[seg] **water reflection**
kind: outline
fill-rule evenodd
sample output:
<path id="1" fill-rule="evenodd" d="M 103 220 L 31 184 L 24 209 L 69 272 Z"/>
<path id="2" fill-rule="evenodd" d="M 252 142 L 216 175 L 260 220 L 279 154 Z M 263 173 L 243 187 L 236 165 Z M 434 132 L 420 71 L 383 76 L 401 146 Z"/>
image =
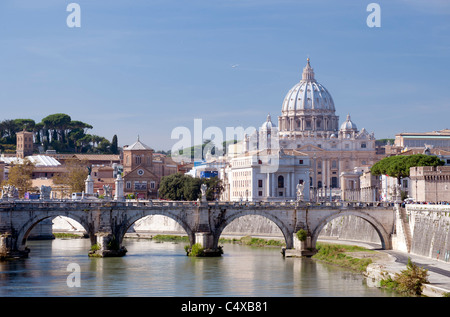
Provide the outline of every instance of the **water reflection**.
<path id="1" fill-rule="evenodd" d="M 193 258 L 185 256 L 184 243 L 157 243 L 150 240 L 140 240 L 128 239 L 124 241 L 129 253 L 123 258 L 91 258 L 87 256 L 90 245 L 89 239 L 56 239 L 51 241 L 29 241 L 30 258 L 16 261 L 0 263 L 0 296 L 188 296 L 288 296 L 394 296 L 391 294 L 365 285 L 363 276 L 338 268 L 320 263 L 310 259 L 283 258 L 278 248 L 255 248 L 230 244 L 224 244 L 224 256 L 217 258 Z M 67 272 L 67 266 L 75 261 L 81 268 L 81 287 L 68 287 L 66 281 L 71 272 Z"/>

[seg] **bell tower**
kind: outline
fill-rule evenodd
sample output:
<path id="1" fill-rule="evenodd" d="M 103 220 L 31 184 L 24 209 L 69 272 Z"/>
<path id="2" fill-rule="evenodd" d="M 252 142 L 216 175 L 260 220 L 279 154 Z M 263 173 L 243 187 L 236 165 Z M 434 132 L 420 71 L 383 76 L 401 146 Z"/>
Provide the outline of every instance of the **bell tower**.
<path id="1" fill-rule="evenodd" d="M 33 154 L 33 133 L 24 130 L 20 132 L 16 133 L 16 156 L 22 159 L 27 156 L 29 156 Z"/>
<path id="2" fill-rule="evenodd" d="M 137 141 L 131 145 L 123 149 L 123 166 L 125 174 L 131 171 L 137 167 L 140 166 L 147 168 L 151 168 L 153 159 L 153 149 L 148 146 L 144 144 L 140 141 L 138 135 Z"/>

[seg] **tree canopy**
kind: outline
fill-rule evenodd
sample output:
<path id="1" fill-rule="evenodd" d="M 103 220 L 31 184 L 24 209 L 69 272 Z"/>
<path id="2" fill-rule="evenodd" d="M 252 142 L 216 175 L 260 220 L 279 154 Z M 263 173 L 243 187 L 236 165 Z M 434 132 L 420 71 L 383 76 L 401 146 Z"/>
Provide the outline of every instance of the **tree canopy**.
<path id="1" fill-rule="evenodd" d="M 199 197 L 201 181 L 200 179 L 179 173 L 174 174 L 162 177 L 159 188 L 159 194 L 160 198 L 171 200 L 188 200 L 190 201 L 197 200 Z"/>
<path id="2" fill-rule="evenodd" d="M 24 197 L 24 194 L 32 189 L 32 175 L 34 168 L 34 164 L 27 159 L 25 159 L 22 164 L 12 164 L 9 172 L 8 181 L 3 181 L 3 185 L 7 184 L 8 185 L 13 185 L 18 189 L 19 193 L 19 197 Z"/>
<path id="3" fill-rule="evenodd" d="M 43 147 L 43 150 L 53 149 L 61 153 L 83 153 L 118 154 L 117 141 L 117 136 L 114 136 L 112 142 L 101 136 L 88 134 L 88 129 L 93 129 L 92 125 L 81 121 L 73 120 L 69 115 L 62 113 L 55 113 L 47 116 L 37 123 L 31 119 L 8 119 L 0 122 L 0 150 L 7 152 L 14 152 L 16 143 L 16 133 L 23 130 L 33 132 L 34 136 L 34 143 Z"/>
<path id="4" fill-rule="evenodd" d="M 62 185 L 66 187 L 70 190 L 67 192 L 81 192 L 85 190 L 85 181 L 88 175 L 88 171 L 87 167 L 89 166 L 89 162 L 85 160 L 71 159 L 66 162 L 67 172 L 61 173 L 56 174 L 53 178 L 53 182 L 58 185 Z"/>
<path id="5" fill-rule="evenodd" d="M 216 177 L 205 179 L 195 178 L 189 175 L 186 175 L 179 173 L 174 174 L 162 177 L 159 189 L 159 197 L 163 199 L 174 200 L 181 200 L 194 201 L 201 197 L 200 185 L 204 183 L 208 186 L 206 192 L 207 200 L 212 201 L 221 193 L 222 189 L 221 181 Z"/>
<path id="6" fill-rule="evenodd" d="M 386 157 L 374 164 L 370 170 L 373 175 L 377 176 L 382 175 L 386 175 L 397 178 L 400 183 L 400 178 L 409 177 L 411 167 L 422 166 L 441 166 L 445 163 L 436 156 L 432 155 L 418 154 L 412 155 L 402 155 L 392 156 Z"/>

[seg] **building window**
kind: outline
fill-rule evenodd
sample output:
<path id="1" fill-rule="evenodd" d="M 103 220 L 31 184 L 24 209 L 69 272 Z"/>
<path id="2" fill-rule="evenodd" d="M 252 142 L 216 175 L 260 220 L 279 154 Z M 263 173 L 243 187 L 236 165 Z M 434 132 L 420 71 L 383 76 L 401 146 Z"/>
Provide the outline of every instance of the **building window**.
<path id="1" fill-rule="evenodd" d="M 258 196 L 263 196 L 263 192 L 262 191 L 258 191 Z"/>
<path id="2" fill-rule="evenodd" d="M 284 178 L 281 174 L 278 178 L 278 188 L 284 188 Z"/>
<path id="3" fill-rule="evenodd" d="M 332 168 L 337 168 L 337 162 L 338 161 L 334 160 L 332 162 Z"/>
<path id="4" fill-rule="evenodd" d="M 151 189 L 155 189 L 155 182 L 153 181 L 151 182 L 150 183 L 150 187 Z"/>
<path id="5" fill-rule="evenodd" d="M 134 189 L 137 190 L 146 190 L 147 188 L 147 183 L 145 182 L 140 182 L 136 181 L 134 184 Z"/>
<path id="6" fill-rule="evenodd" d="M 139 155 L 135 156 L 135 163 L 137 164 L 141 164 L 141 156 L 137 156 Z"/>
<path id="7" fill-rule="evenodd" d="M 336 177 L 332 177 L 331 180 L 331 187 L 333 188 L 337 188 L 338 186 L 338 178 Z"/>
<path id="8" fill-rule="evenodd" d="M 131 189 L 131 182 L 129 181 L 126 182 L 126 187 L 127 189 Z"/>
<path id="9" fill-rule="evenodd" d="M 258 187 L 261 187 L 259 188 L 263 187 L 263 180 L 258 180 Z"/>
<path id="10" fill-rule="evenodd" d="M 364 142 L 362 143 L 361 144 L 361 148 L 366 148 L 366 143 Z"/>
<path id="11" fill-rule="evenodd" d="M 303 165 L 302 164 L 305 162 L 303 160 L 299 160 L 299 164 Z"/>

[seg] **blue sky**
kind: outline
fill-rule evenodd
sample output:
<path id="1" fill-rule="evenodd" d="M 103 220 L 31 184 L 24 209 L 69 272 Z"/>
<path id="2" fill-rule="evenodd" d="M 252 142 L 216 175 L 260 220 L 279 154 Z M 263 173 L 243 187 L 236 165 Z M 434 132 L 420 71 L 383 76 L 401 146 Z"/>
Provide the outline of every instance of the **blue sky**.
<path id="1" fill-rule="evenodd" d="M 47 115 L 60 112 L 69 114 L 73 120 L 80 120 L 95 126 L 90 132 L 110 139 L 117 133 L 120 145 L 131 144 L 139 134 L 142 141 L 155 149 L 169 150 L 177 140 L 170 140 L 173 128 L 184 126 L 191 129 L 195 118 L 203 119 L 203 127 L 217 126 L 225 131 L 225 127 L 260 127 L 269 112 L 276 124 L 285 94 L 299 81 L 309 55 L 316 79 L 331 92 L 341 123 L 349 113 L 359 129 L 364 127 L 378 138 L 394 137 L 396 133 L 449 129 L 450 105 L 450 0 L 400 0 L 378 1 L 348 0 L 137 0 L 2 0 L 0 4 L 0 100 L 1 108 L 0 119 L 29 118 L 39 121 Z M 381 28 L 368 28 L 366 6 L 375 1 L 381 6 Z M 66 7 L 72 1 L 81 6 L 81 28 L 68 28 Z"/>

